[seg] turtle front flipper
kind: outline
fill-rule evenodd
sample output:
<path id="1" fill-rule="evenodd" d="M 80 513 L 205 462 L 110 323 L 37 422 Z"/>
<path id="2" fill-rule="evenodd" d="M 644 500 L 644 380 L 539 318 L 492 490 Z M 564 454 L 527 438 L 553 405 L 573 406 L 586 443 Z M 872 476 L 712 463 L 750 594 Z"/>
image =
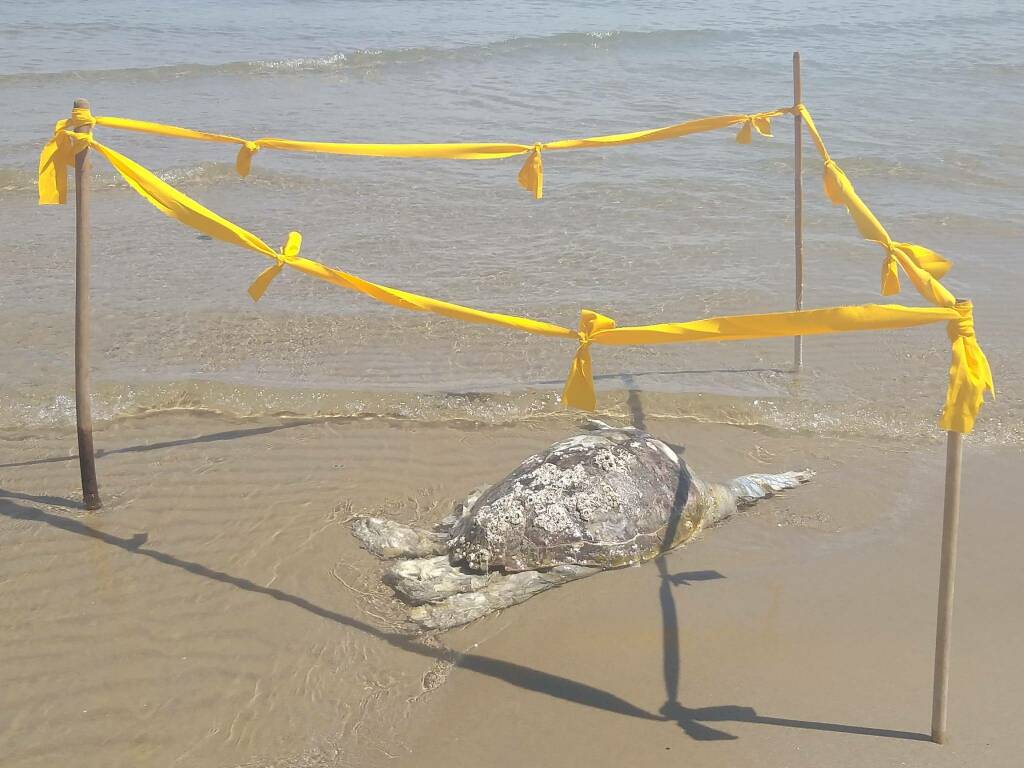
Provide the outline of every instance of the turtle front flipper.
<path id="1" fill-rule="evenodd" d="M 421 530 L 379 517 L 359 517 L 354 520 L 351 527 L 352 532 L 372 554 L 384 559 L 401 558 L 420 558 L 447 553 L 447 533 Z"/>
<path id="2" fill-rule="evenodd" d="M 370 516 L 359 516 L 352 522 L 351 530 L 367 550 L 381 559 L 410 558 L 424 558 L 447 553 L 447 543 L 451 529 L 464 517 L 468 515 L 473 505 L 486 488 L 485 486 L 476 489 L 461 501 L 456 503 L 452 513 L 439 522 L 429 531 L 402 524 L 388 519 Z"/>

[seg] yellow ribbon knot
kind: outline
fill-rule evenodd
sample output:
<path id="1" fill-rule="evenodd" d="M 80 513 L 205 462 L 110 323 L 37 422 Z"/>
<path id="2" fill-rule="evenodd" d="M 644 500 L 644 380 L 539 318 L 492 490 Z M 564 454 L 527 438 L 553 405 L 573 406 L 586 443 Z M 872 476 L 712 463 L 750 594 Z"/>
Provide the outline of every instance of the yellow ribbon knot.
<path id="1" fill-rule="evenodd" d="M 259 300 L 274 279 L 281 271 L 286 263 L 298 257 L 301 246 L 301 234 L 292 230 L 288 236 L 286 243 L 280 250 L 276 263 L 263 271 L 253 282 L 248 289 L 248 293 L 254 302 Z"/>
<path id="2" fill-rule="evenodd" d="M 941 279 L 952 267 L 952 262 L 938 253 L 920 245 L 902 242 L 894 242 L 893 246 L 903 254 L 918 267 L 937 279 Z"/>
<path id="3" fill-rule="evenodd" d="M 740 130 L 737 134 L 736 138 L 736 142 L 742 144 L 750 144 L 752 139 L 752 134 L 755 129 L 761 135 L 767 137 L 773 137 L 771 126 L 771 118 L 765 113 L 756 113 L 758 114 L 747 115 Z"/>
<path id="4" fill-rule="evenodd" d="M 582 410 L 593 411 L 596 407 L 596 396 L 593 379 L 590 346 L 595 337 L 608 330 L 615 328 L 615 321 L 594 311 L 583 309 L 581 313 L 578 330 L 579 344 L 571 366 L 563 392 L 562 399 L 564 405 Z"/>
<path id="5" fill-rule="evenodd" d="M 65 204 L 67 197 L 67 183 L 68 170 L 74 163 L 75 155 L 87 148 L 93 141 L 91 134 L 74 132 L 73 128 L 96 124 L 88 110 L 74 109 L 72 118 L 61 120 L 56 123 L 52 137 L 44 146 L 40 155 L 38 169 L 38 192 L 40 205 Z"/>
<path id="6" fill-rule="evenodd" d="M 252 141 L 245 141 L 240 148 L 236 158 L 236 172 L 243 178 L 248 176 L 251 170 L 252 157 L 260 150 L 259 143 Z"/>
<path id="7" fill-rule="evenodd" d="M 66 147 L 68 151 L 75 155 L 84 150 L 94 143 L 94 139 L 91 133 L 80 133 L 74 130 L 63 130 L 57 139 L 58 143 Z"/>
<path id="8" fill-rule="evenodd" d="M 96 125 L 96 120 L 93 116 L 88 108 L 76 107 L 72 109 L 70 120 L 66 121 L 64 127 L 68 129 L 72 129 L 87 125 L 92 126 Z"/>
<path id="9" fill-rule="evenodd" d="M 543 163 L 541 154 L 543 146 L 541 143 L 536 143 L 526 159 L 518 175 L 517 179 L 520 186 L 533 193 L 535 199 L 541 199 L 543 195 Z"/>
<path id="10" fill-rule="evenodd" d="M 886 296 L 900 293 L 899 265 L 910 275 L 913 282 L 928 281 L 932 278 L 936 281 L 945 275 L 952 266 L 952 262 L 939 254 L 923 246 L 911 243 L 872 240 L 887 250 L 887 256 L 882 266 L 881 294 Z M 932 302 L 944 305 L 942 300 Z"/>
<path id="11" fill-rule="evenodd" d="M 960 317 L 949 322 L 947 330 L 952 346 L 952 355 L 946 401 L 939 423 L 941 429 L 963 433 L 970 432 L 983 403 L 986 390 L 995 396 L 994 383 L 989 364 L 977 341 L 974 328 L 972 303 L 967 300 L 955 302 L 954 307 Z"/>
<path id="12" fill-rule="evenodd" d="M 959 338 L 976 338 L 975 334 L 973 314 L 973 303 L 969 300 L 961 300 L 956 302 L 954 309 L 959 313 L 959 319 L 950 321 L 947 327 L 947 332 L 951 342 L 955 342 Z"/>

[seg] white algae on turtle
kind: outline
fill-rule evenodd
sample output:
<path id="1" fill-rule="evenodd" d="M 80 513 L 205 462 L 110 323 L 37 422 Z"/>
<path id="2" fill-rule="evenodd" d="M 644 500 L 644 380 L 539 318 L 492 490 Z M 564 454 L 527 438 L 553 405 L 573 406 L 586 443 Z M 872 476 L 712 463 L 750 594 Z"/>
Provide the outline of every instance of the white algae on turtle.
<path id="1" fill-rule="evenodd" d="M 498 484 L 463 501 L 455 513 L 428 532 L 379 518 L 364 517 L 354 520 L 353 532 L 374 555 L 398 560 L 385 571 L 384 580 L 410 607 L 410 623 L 419 630 L 442 630 L 465 624 L 494 611 L 517 604 L 546 589 L 602 570 L 641 563 L 689 540 L 703 528 L 731 515 L 736 509 L 807 481 L 814 475 L 811 471 L 747 475 L 723 484 L 707 483 L 693 476 L 681 457 L 667 444 L 635 428 L 615 428 L 598 421 L 588 421 L 590 432 L 563 440 L 530 457 Z"/>

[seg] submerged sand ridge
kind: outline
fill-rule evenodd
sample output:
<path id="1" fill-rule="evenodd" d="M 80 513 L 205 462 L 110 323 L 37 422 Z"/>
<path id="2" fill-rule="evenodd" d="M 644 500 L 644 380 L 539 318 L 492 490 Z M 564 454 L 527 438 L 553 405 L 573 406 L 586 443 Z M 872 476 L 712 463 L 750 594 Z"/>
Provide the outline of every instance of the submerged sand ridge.
<path id="1" fill-rule="evenodd" d="M 600 575 L 535 598 L 524 605 L 426 643 L 394 631 L 376 560 L 356 546 L 344 522 L 358 512 L 383 512 L 400 520 L 432 522 L 473 486 L 497 480 L 524 457 L 574 430 L 574 419 L 555 414 L 498 426 L 377 419 L 235 419 L 182 412 L 116 420 L 96 432 L 105 510 L 93 515 L 79 509 L 73 436 L 58 430 L 6 435 L 0 442 L 0 645 L 0 751 L 11 766 L 74 765 L 495 765 L 560 762 L 659 764 L 682 756 L 706 765 L 1010 764 L 1014 693 L 1022 689 L 1020 654 L 1012 642 L 1021 618 L 1006 607 L 1023 584 L 1013 544 L 1022 537 L 1004 479 L 1021 461 L 1017 452 L 968 446 L 951 699 L 952 743 L 943 749 L 921 741 L 928 725 L 941 497 L 942 448 L 858 439 L 825 439 L 754 429 L 649 418 L 649 430 L 686 448 L 686 460 L 707 478 L 809 465 L 819 473 L 814 482 L 706 533 L 691 545 L 656 563 Z"/>

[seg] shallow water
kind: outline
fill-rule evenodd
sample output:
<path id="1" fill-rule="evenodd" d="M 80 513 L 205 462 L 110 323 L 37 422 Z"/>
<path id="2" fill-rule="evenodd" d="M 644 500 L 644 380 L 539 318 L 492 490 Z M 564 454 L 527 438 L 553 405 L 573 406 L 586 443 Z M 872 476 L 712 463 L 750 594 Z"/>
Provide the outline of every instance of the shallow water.
<path id="1" fill-rule="evenodd" d="M 130 116 L 243 135 L 387 141 L 502 140 L 522 142 L 659 126 L 698 115 L 774 108 L 791 103 L 790 52 L 803 51 L 805 98 L 834 154 L 895 238 L 925 244 L 953 259 L 949 289 L 975 300 L 978 333 L 995 371 L 1001 399 L 984 410 L 980 440 L 1021 443 L 1022 364 L 1019 243 L 1024 230 L 1024 148 L 1018 127 L 1024 115 L 1024 12 L 1012 3 L 823 3 L 810 10 L 789 2 L 712 9 L 698 3 L 546 4 L 376 3 L 180 3 L 173 17 L 138 4 L 102 0 L 53 12 L 44 2 L 6 3 L 0 11 L 0 95 L 11 108 L 0 137 L 0 351 L 0 429 L 72 423 L 73 215 L 69 208 L 38 208 L 33 197 L 37 150 L 75 97 L 89 97 L 95 113 Z M 544 200 L 535 202 L 514 183 L 520 159 L 490 162 L 416 161 L 260 153 L 248 181 L 234 176 L 232 148 L 103 130 L 103 139 L 276 246 L 291 228 L 304 232 L 304 254 L 376 281 L 496 311 L 524 313 L 574 327 L 580 307 L 594 308 L 624 324 L 687 320 L 716 314 L 787 309 L 792 305 L 792 136 L 790 119 L 778 119 L 774 139 L 738 147 L 728 131 L 655 144 L 547 156 Z M 244 292 L 265 264 L 257 255 L 203 239 L 154 212 L 97 159 L 93 219 L 96 407 L 99 418 L 170 407 L 212 408 L 233 413 L 397 413 L 500 421 L 554 408 L 573 344 L 404 313 L 295 273 L 281 276 L 258 306 Z M 790 341 L 595 350 L 595 370 L 613 405 L 638 388 L 659 399 L 664 413 L 718 419 L 720 398 L 755 422 L 802 430 L 931 437 L 944 390 L 949 347 L 942 327 L 808 340 L 804 375 L 792 377 Z M 805 161 L 807 306 L 876 301 L 880 255 L 821 194 L 818 161 L 807 141 Z M 919 304 L 909 285 L 900 300 Z"/>

